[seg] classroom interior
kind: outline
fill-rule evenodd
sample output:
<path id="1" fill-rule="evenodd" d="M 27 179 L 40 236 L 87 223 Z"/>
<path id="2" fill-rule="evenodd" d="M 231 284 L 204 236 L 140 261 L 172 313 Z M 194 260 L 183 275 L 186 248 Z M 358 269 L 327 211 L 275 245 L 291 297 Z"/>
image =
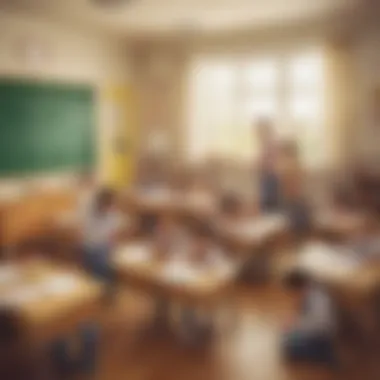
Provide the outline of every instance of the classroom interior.
<path id="1" fill-rule="evenodd" d="M 0 0 L 0 347 L 0 380 L 54 380 L 58 379 L 143 380 L 207 379 L 212 380 L 378 380 L 380 376 L 380 292 L 380 4 L 375 0 L 269 0 L 265 1 L 229 0 L 211 1 L 145 0 Z M 288 357 L 288 333 L 302 317 L 299 294 L 292 291 L 290 276 L 295 275 L 304 287 L 317 287 L 332 308 L 327 346 L 305 359 L 306 344 L 294 349 L 301 358 Z M 90 356 L 95 346 L 91 371 L 57 370 L 49 349 L 62 340 L 68 347 L 63 357 Z M 89 347 L 80 339 L 83 326 L 96 326 L 96 342 Z M 274 174 L 279 195 L 275 206 L 266 207 Z M 22 369 L 24 360 L 27 374 L 12 372 L 12 362 Z M 17 328 L 17 342 L 9 343 L 8 332 Z M 92 198 L 82 211 L 83 197 L 90 194 Z M 107 208 L 103 220 L 97 205 Z M 335 363 L 324 359 L 331 350 Z"/>

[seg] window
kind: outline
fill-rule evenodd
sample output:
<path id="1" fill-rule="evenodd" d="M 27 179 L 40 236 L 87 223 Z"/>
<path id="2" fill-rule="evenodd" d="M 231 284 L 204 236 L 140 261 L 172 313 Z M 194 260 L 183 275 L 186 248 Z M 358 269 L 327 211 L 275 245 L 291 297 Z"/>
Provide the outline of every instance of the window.
<path id="1" fill-rule="evenodd" d="M 203 57 L 194 61 L 190 75 L 188 141 L 188 158 L 195 160 L 200 160 L 211 155 L 247 160 L 251 159 L 258 150 L 251 124 L 261 118 L 271 118 L 277 126 L 279 134 L 290 134 L 299 140 L 306 163 L 314 164 L 321 162 L 320 147 L 323 142 L 323 94 L 324 88 L 323 57 L 319 51 L 290 56 L 284 58 L 274 57 L 229 60 L 231 61 L 213 60 Z"/>
<path id="2" fill-rule="evenodd" d="M 286 66 L 285 76 L 287 80 L 288 95 L 287 98 L 288 117 L 290 123 L 293 127 L 293 133 L 300 142 L 301 154 L 306 165 L 311 166 L 317 166 L 323 162 L 326 155 L 326 150 L 321 148 L 325 146 L 324 141 L 325 133 L 324 129 L 323 107 L 324 77 L 323 62 L 322 55 L 317 52 L 311 52 L 300 56 L 290 57 Z"/>

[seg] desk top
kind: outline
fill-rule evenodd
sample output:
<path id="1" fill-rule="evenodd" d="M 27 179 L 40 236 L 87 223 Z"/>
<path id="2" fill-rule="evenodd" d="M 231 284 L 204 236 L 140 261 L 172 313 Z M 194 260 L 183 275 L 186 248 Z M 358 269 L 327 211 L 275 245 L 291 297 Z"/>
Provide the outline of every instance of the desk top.
<path id="1" fill-rule="evenodd" d="M 190 298 L 194 300 L 207 300 L 216 296 L 230 284 L 234 280 L 238 267 L 231 263 L 222 260 L 211 267 L 212 266 L 197 266 L 178 260 L 160 260 L 154 257 L 153 252 L 149 244 L 141 243 L 130 243 L 122 247 L 115 253 L 114 263 L 118 272 L 121 276 L 125 275 L 127 281 L 140 280 L 153 287 L 152 291 L 158 291 L 170 297 L 179 298 Z"/>
<path id="2" fill-rule="evenodd" d="M 56 324 L 62 320 L 71 317 L 70 321 L 65 321 L 66 328 L 69 322 L 76 322 L 78 316 L 86 313 L 93 304 L 100 300 L 102 292 L 101 286 L 80 272 L 73 269 L 62 269 L 44 260 L 35 260 L 25 263 L 12 263 L 0 265 L 0 305 L 14 309 L 29 334 L 44 335 L 45 331 L 49 330 L 59 334 L 60 329 L 56 330 Z"/>
<path id="3" fill-rule="evenodd" d="M 338 291 L 348 297 L 363 296 L 371 295 L 376 288 L 380 285 L 380 265 L 361 262 L 347 249 L 322 243 L 313 242 L 305 245 L 297 255 L 293 255 L 283 259 L 279 267 L 283 274 L 292 270 L 300 269 L 309 273 L 316 280 Z"/>
<path id="4" fill-rule="evenodd" d="M 360 228 L 365 224 L 366 218 L 363 213 L 340 210 L 334 210 L 331 209 L 327 210 L 323 210 L 317 211 L 314 217 L 314 222 L 317 229 L 332 232 L 340 233 L 344 234 L 348 234 Z"/>
<path id="5" fill-rule="evenodd" d="M 285 232 L 288 226 L 287 218 L 280 214 L 269 214 L 267 215 L 260 215 L 256 217 L 249 218 L 245 218 L 240 221 L 232 223 L 227 223 L 223 222 L 218 225 L 219 233 L 229 240 L 243 246 L 253 247 L 267 241 L 281 233 Z"/>
<path id="6" fill-rule="evenodd" d="M 216 209 L 216 200 L 209 194 L 202 192 L 182 192 L 171 190 L 167 188 L 157 188 L 159 189 L 139 190 L 131 191 L 126 196 L 129 202 L 135 207 L 143 211 L 164 212 L 190 213 L 209 214 L 213 213 Z"/>

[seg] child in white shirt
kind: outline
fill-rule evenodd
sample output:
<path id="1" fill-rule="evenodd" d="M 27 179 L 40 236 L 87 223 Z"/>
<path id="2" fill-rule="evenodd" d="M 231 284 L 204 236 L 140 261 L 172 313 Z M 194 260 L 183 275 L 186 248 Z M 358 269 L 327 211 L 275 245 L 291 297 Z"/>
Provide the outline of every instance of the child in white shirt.
<path id="1" fill-rule="evenodd" d="M 116 209 L 116 200 L 115 195 L 111 190 L 105 189 L 98 192 L 95 197 L 94 201 L 88 208 L 83 221 L 82 233 L 82 237 L 84 252 L 84 260 L 85 268 L 95 277 L 110 284 L 113 278 L 110 261 L 111 251 L 116 242 L 122 227 L 123 219 Z"/>

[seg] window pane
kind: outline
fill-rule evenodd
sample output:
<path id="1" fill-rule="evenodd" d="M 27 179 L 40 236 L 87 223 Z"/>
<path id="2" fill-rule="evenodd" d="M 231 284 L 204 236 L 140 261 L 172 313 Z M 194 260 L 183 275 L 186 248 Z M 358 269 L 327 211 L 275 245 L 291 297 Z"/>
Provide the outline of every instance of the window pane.
<path id="1" fill-rule="evenodd" d="M 291 59 L 289 63 L 289 79 L 291 88 L 297 90 L 304 89 L 312 89 L 316 90 L 320 89 L 323 84 L 323 63 L 322 54 L 318 52 L 297 56 Z"/>
<path id="2" fill-rule="evenodd" d="M 265 117 L 266 118 L 274 118 L 277 113 L 277 103 L 275 99 L 274 94 L 273 96 L 261 97 L 256 97 L 247 102 L 245 107 L 244 112 L 246 118 L 253 121 L 253 120 Z"/>
<path id="3" fill-rule="evenodd" d="M 236 111 L 235 103 L 236 99 L 235 89 L 237 72 L 235 64 L 226 62 L 200 61 L 194 63 L 189 80 L 189 102 L 188 117 L 189 125 L 186 143 L 189 157 L 192 159 L 201 159 L 213 153 L 223 154 L 228 147 L 228 142 L 230 138 L 231 127 Z"/>
<path id="4" fill-rule="evenodd" d="M 290 110 L 289 110 L 291 118 L 295 120 L 320 120 L 322 116 L 321 102 L 318 96 L 302 96 L 302 94 L 297 94 L 290 97 Z"/>
<path id="5" fill-rule="evenodd" d="M 247 85 L 253 88 L 258 89 L 268 89 L 274 91 L 277 85 L 278 81 L 278 68 L 276 60 L 263 60 L 261 61 L 253 62 L 248 65 L 247 66 L 244 73 L 244 79 L 247 83 Z"/>

